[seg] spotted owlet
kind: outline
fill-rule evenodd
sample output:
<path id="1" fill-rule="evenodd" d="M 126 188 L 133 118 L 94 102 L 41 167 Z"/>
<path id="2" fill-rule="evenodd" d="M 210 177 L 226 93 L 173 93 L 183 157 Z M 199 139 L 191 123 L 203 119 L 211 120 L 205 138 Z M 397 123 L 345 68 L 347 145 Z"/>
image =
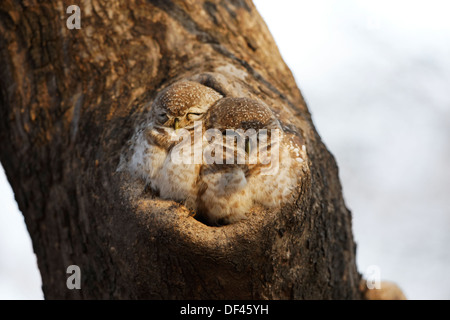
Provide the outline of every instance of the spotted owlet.
<path id="1" fill-rule="evenodd" d="M 298 182 L 298 173 L 304 158 L 304 150 L 285 134 L 273 112 L 262 102 L 246 98 L 224 98 L 213 89 L 191 81 L 180 81 L 168 87 L 158 94 L 151 107 L 149 121 L 138 131 L 133 139 L 134 146 L 128 167 L 147 182 L 152 189 L 159 192 L 159 198 L 177 201 L 194 211 L 200 219 L 212 225 L 228 224 L 243 219 L 253 206 L 277 207 L 288 200 Z M 180 162 L 178 150 L 187 140 L 187 162 Z M 197 138 L 200 142 L 200 161 L 195 161 L 193 155 Z M 180 130 L 188 139 L 180 143 Z"/>
<path id="2" fill-rule="evenodd" d="M 210 108 L 205 117 L 205 130 L 215 130 L 222 133 L 223 138 L 216 134 L 214 144 L 218 144 L 219 148 L 213 148 L 215 152 L 220 151 L 222 144 L 226 149 L 235 150 L 231 152 L 223 151 L 221 160 L 201 165 L 199 176 L 197 202 L 197 210 L 200 216 L 211 224 L 225 224 L 244 219 L 246 214 L 256 203 L 268 207 L 276 207 L 287 201 L 298 181 L 298 172 L 303 161 L 300 150 L 282 131 L 280 124 L 273 113 L 264 103 L 246 98 L 223 98 Z M 233 138 L 229 139 L 230 134 Z"/>
<path id="3" fill-rule="evenodd" d="M 184 128 L 191 134 L 194 130 L 194 122 L 202 119 L 209 107 L 222 96 L 214 90 L 196 82 L 190 81 L 179 81 L 166 88 L 157 95 L 151 107 L 149 121 L 138 133 L 135 142 L 134 153 L 131 160 L 131 168 L 142 177 L 153 190 L 158 191 L 161 198 L 182 201 L 186 200 L 186 195 L 192 192 L 194 183 L 197 176 L 197 166 L 188 164 L 177 164 L 173 163 L 170 152 L 173 147 L 177 142 L 177 131 Z"/>

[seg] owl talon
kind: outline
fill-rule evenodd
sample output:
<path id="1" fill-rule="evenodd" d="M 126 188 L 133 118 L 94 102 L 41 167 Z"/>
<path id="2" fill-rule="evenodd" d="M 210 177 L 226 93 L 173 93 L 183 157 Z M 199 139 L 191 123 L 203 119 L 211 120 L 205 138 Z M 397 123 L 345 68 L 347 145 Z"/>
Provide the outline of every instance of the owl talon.
<path id="1" fill-rule="evenodd" d="M 197 212 L 193 210 L 192 209 L 189 213 L 188 217 L 196 218 L 195 217 L 197 216 Z"/>

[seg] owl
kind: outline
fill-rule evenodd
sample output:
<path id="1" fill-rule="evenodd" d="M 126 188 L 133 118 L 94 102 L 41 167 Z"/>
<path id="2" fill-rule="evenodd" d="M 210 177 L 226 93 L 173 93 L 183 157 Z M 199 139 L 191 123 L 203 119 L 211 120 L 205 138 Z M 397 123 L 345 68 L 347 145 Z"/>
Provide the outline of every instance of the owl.
<path id="1" fill-rule="evenodd" d="M 245 218 L 250 209 L 257 204 L 270 208 L 280 206 L 287 200 L 298 183 L 298 176 L 303 160 L 300 154 L 301 147 L 295 145 L 294 140 L 290 139 L 285 135 L 279 122 L 269 107 L 262 102 L 246 98 L 224 98 L 217 101 L 208 111 L 205 116 L 204 123 L 206 132 L 216 132 L 212 148 L 215 158 L 212 163 L 206 163 L 201 166 L 197 186 L 196 210 L 201 218 L 210 224 L 217 225 L 232 223 Z M 217 153 L 221 154 L 222 158 L 217 159 Z M 222 139 L 217 133 L 222 133 Z"/>
<path id="2" fill-rule="evenodd" d="M 158 94 L 151 107 L 148 121 L 137 133 L 133 139 L 134 147 L 129 167 L 149 185 L 161 198 L 180 202 L 193 211 L 199 219 L 210 225 L 222 225 L 232 223 L 246 218 L 246 214 L 257 204 L 270 208 L 280 206 L 288 200 L 298 183 L 298 175 L 306 154 L 305 149 L 300 147 L 295 139 L 290 138 L 285 132 L 272 111 L 263 102 L 247 98 L 224 97 L 212 89 L 192 81 L 181 81 L 171 85 Z M 192 161 L 195 149 L 197 133 L 200 133 L 200 162 Z M 177 156 L 180 145 L 187 145 L 187 162 L 180 162 Z M 180 142 L 179 131 L 184 133 L 184 139 Z"/>
<path id="3" fill-rule="evenodd" d="M 174 142 L 171 138 L 176 131 L 181 128 L 189 130 L 193 129 L 195 121 L 201 120 L 206 112 L 213 103 L 222 98 L 222 95 L 208 87 L 196 82 L 184 80 L 177 82 L 166 88 L 158 94 L 152 106 L 150 118 L 150 125 L 147 131 L 147 137 L 151 143 L 167 150 Z"/>
<path id="4" fill-rule="evenodd" d="M 171 150 L 179 141 L 178 130 L 183 129 L 191 135 L 194 131 L 194 123 L 202 119 L 205 113 L 211 105 L 223 96 L 208 87 L 193 81 L 179 81 L 167 87 L 158 94 L 151 107 L 148 123 L 138 132 L 135 141 L 134 153 L 131 160 L 133 170 L 146 181 L 147 185 L 157 192 L 161 198 L 182 201 L 186 200 L 186 194 L 192 193 L 192 185 L 195 181 L 197 176 L 197 166 L 190 164 L 177 164 L 172 161 Z"/>

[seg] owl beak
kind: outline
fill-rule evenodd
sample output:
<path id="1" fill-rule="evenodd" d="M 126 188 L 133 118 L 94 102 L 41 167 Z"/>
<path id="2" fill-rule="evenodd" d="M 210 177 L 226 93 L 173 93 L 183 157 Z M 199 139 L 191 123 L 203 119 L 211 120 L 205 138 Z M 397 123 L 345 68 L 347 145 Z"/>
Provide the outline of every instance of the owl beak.
<path id="1" fill-rule="evenodd" d="M 176 132 L 180 127 L 179 124 L 179 119 L 177 118 L 175 118 L 174 123 L 174 128 Z"/>
<path id="2" fill-rule="evenodd" d="M 250 152 L 250 141 L 247 137 L 245 141 L 245 151 L 248 155 Z"/>

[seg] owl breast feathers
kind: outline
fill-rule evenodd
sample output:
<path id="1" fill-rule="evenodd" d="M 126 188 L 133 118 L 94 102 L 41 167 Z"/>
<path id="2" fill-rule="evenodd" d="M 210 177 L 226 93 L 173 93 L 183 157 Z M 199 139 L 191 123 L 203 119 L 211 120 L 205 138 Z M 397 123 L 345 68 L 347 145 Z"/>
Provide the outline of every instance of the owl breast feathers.
<path id="1" fill-rule="evenodd" d="M 135 134 L 132 155 L 128 168 L 146 181 L 152 189 L 158 192 L 160 198 L 180 202 L 194 212 L 199 219 L 211 225 L 229 224 L 246 218 L 247 213 L 257 204 L 268 208 L 279 207 L 289 200 L 299 181 L 299 177 L 306 155 L 304 146 L 299 146 L 294 136 L 286 134 L 272 111 L 262 102 L 247 98 L 224 97 L 212 89 L 198 83 L 189 81 L 180 81 L 164 89 L 156 98 L 151 108 L 149 122 Z"/>

